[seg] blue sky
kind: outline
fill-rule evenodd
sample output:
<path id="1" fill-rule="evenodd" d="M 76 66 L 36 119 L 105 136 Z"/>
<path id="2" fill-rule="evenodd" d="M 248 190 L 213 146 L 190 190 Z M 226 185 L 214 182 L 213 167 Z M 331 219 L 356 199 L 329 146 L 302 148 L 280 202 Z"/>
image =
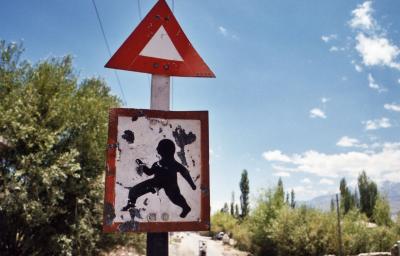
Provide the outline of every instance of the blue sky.
<path id="1" fill-rule="evenodd" d="M 363 168 L 378 183 L 385 180 L 400 181 L 400 142 L 399 136 L 400 114 L 400 2 L 396 0 L 354 1 L 289 0 L 215 1 L 174 0 L 168 2 L 189 39 L 216 75 L 217 79 L 173 78 L 172 110 L 206 110 L 210 111 L 211 193 L 213 211 L 230 199 L 232 190 L 239 196 L 238 185 L 243 168 L 249 171 L 252 198 L 256 198 L 258 190 L 275 185 L 280 175 L 287 190 L 294 189 L 299 200 L 306 200 L 316 196 L 335 192 L 341 177 L 345 177 L 354 186 L 356 177 Z M 112 71 L 103 67 L 109 58 L 96 18 L 91 1 L 72 0 L 32 1 L 13 0 L 1 3 L 0 38 L 9 41 L 22 41 L 26 49 L 24 56 L 33 62 L 52 56 L 73 55 L 80 78 L 99 76 L 105 79 L 116 95 L 122 95 Z M 140 0 L 140 11 L 137 0 L 124 0 L 116 1 L 96 0 L 111 49 L 114 53 L 140 21 L 140 13 L 143 17 L 154 4 L 155 0 Z M 150 76 L 146 74 L 118 71 L 129 108 L 149 108 Z"/>

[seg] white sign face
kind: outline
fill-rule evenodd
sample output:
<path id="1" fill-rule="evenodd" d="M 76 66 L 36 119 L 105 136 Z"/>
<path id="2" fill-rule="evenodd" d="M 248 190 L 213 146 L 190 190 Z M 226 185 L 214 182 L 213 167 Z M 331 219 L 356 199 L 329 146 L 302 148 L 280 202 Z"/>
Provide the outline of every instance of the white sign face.
<path id="1" fill-rule="evenodd" d="M 209 230 L 210 226 L 209 183 L 209 168 L 208 111 L 187 111 L 181 112 L 116 108 L 110 110 L 107 156 L 107 164 L 105 180 L 105 194 L 103 232 L 151 232 L 194 231 Z"/>
<path id="2" fill-rule="evenodd" d="M 169 222 L 200 221 L 201 215 L 201 195 L 200 191 L 201 165 L 201 126 L 199 120 L 185 120 L 150 118 L 144 116 L 132 119 L 132 117 L 120 116 L 118 120 L 117 137 L 118 148 L 116 158 L 115 201 L 115 222 L 133 221 L 138 222 Z"/>

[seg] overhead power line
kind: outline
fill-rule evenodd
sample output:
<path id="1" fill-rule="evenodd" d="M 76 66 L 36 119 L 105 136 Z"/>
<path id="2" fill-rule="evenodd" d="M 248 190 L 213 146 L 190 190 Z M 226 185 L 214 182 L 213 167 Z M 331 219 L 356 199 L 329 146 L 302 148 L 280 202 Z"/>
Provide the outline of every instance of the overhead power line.
<path id="1" fill-rule="evenodd" d="M 96 13 L 97 18 L 102 35 L 107 49 L 110 57 L 110 59 L 112 55 L 108 41 L 106 36 L 101 18 L 99 14 L 97 6 L 95 0 L 92 0 L 92 2 L 94 9 Z M 124 106 L 125 105 L 126 107 L 127 103 L 122 85 L 118 74 L 116 70 L 115 69 L 113 70 L 117 81 L 117 83 L 120 89 L 123 102 Z"/>

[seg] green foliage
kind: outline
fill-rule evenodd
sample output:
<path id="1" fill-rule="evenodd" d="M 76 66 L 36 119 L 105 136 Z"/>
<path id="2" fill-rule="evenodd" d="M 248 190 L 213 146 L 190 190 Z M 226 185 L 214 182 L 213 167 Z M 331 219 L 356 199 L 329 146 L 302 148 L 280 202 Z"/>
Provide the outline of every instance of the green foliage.
<path id="1" fill-rule="evenodd" d="M 294 190 L 292 188 L 290 195 L 290 207 L 294 209 L 296 207 L 295 194 Z"/>
<path id="2" fill-rule="evenodd" d="M 239 212 L 239 208 L 238 204 L 235 204 L 235 210 L 234 214 L 235 218 L 239 218 L 240 216 Z"/>
<path id="3" fill-rule="evenodd" d="M 234 213 L 235 209 L 234 211 L 235 197 L 234 192 L 232 192 L 232 194 L 230 206 L 230 214 L 233 216 L 235 216 L 235 211 Z"/>
<path id="4" fill-rule="evenodd" d="M 356 210 L 351 210 L 345 217 L 342 224 L 343 230 L 343 242 L 346 255 L 353 255 L 362 252 L 390 251 L 391 247 L 396 240 L 396 236 L 394 232 L 389 228 L 385 226 L 379 226 L 375 227 L 369 223 L 366 215 Z"/>
<path id="5" fill-rule="evenodd" d="M 11 145 L 10 149 L 0 152 L 0 248 L 2 255 L 92 255 L 116 242 L 121 242 L 118 238 L 101 233 L 104 178 L 103 179 L 105 156 L 104 152 L 107 136 L 108 108 L 119 106 L 119 100 L 110 94 L 110 90 L 103 81 L 95 78 L 87 79 L 79 83 L 73 70 L 71 57 L 53 58 L 32 65 L 20 60 L 21 46 L 0 41 L 0 133 Z M 138 237 L 137 243 L 144 239 Z"/>
<path id="6" fill-rule="evenodd" d="M 393 224 L 393 228 L 392 229 L 394 233 L 395 235 L 396 233 L 397 237 L 400 237 L 400 213 L 398 213 L 396 219 Z"/>
<path id="7" fill-rule="evenodd" d="M 366 214 L 368 218 L 372 218 L 373 212 L 373 211 L 378 194 L 377 186 L 375 182 L 371 181 L 367 176 L 365 171 L 362 171 L 358 178 L 358 188 L 360 195 L 360 206 L 361 212 L 365 213 Z"/>
<path id="8" fill-rule="evenodd" d="M 390 206 L 388 200 L 384 197 L 378 195 L 373 212 L 373 219 L 375 223 L 381 226 L 390 226 L 394 223 L 391 219 L 390 212 Z"/>
<path id="9" fill-rule="evenodd" d="M 243 170 L 242 174 L 241 175 L 241 179 L 239 184 L 241 192 L 240 200 L 241 206 L 241 214 L 242 218 L 245 218 L 249 213 L 249 195 L 250 191 L 248 175 L 247 170 Z"/>
<path id="10" fill-rule="evenodd" d="M 321 214 L 317 211 L 305 208 L 294 210 L 286 206 L 279 210 L 279 212 L 271 227 L 272 232 L 271 237 L 276 243 L 277 251 L 278 251 L 277 255 L 323 255 L 328 253 L 334 251 L 333 245 L 336 238 L 334 234 L 336 227 L 333 215 Z"/>
<path id="11" fill-rule="evenodd" d="M 237 221 L 233 216 L 226 212 L 218 212 L 212 216 L 211 219 L 211 234 L 214 235 L 220 232 L 232 233 L 234 229 L 237 224 Z"/>
<path id="12" fill-rule="evenodd" d="M 277 186 L 275 190 L 274 196 L 273 198 L 274 202 L 277 206 L 278 207 L 282 207 L 285 202 L 285 194 L 282 180 L 283 179 L 279 178 Z"/>
<path id="13" fill-rule="evenodd" d="M 351 209 L 355 207 L 355 205 L 354 196 L 352 195 L 350 190 L 347 185 L 345 178 L 342 178 L 340 182 L 340 196 L 341 208 L 344 214 L 347 214 Z"/>
<path id="14" fill-rule="evenodd" d="M 242 221 L 237 221 L 228 214 L 217 213 L 212 219 L 212 227 L 215 232 L 224 231 L 232 234 L 237 241 L 237 247 L 243 250 L 249 251 L 256 255 L 283 256 L 322 255 L 333 254 L 338 255 L 339 242 L 337 224 L 337 218 L 334 200 L 332 203 L 333 211 L 326 212 L 301 206 L 292 208 L 290 204 L 284 203 L 283 184 L 280 180 L 275 188 L 261 193 L 256 206 L 246 219 Z M 391 246 L 400 235 L 400 215 L 392 227 L 385 226 L 384 222 L 377 222 L 379 226 L 370 223 L 368 217 L 353 206 L 341 220 L 342 236 L 342 241 L 345 255 L 354 255 L 365 252 L 380 251 L 389 251 Z M 385 209 L 384 205 L 378 197 L 376 208 Z"/>

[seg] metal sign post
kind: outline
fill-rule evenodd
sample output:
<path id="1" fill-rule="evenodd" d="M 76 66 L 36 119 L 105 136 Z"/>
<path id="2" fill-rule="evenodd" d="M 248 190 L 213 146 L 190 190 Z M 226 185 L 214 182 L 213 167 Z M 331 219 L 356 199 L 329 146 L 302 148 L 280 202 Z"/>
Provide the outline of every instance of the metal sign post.
<path id="1" fill-rule="evenodd" d="M 151 97 L 150 108 L 154 110 L 170 110 L 170 76 L 154 75 L 153 73 L 151 81 Z M 168 236 L 168 232 L 163 232 L 161 233 L 147 233 L 147 245 L 146 243 L 147 256 L 169 256 L 168 242 L 169 244 Z"/>
<path id="2" fill-rule="evenodd" d="M 192 111 L 176 112 L 170 111 L 170 76 L 193 77 L 216 77 L 194 48 L 183 31 L 165 0 L 159 0 L 107 63 L 105 67 L 152 74 L 150 110 L 126 109 L 110 109 L 104 216 L 103 232 L 147 232 L 147 256 L 168 256 L 168 232 L 177 231 L 193 231 L 210 230 L 209 184 L 208 111 Z"/>

